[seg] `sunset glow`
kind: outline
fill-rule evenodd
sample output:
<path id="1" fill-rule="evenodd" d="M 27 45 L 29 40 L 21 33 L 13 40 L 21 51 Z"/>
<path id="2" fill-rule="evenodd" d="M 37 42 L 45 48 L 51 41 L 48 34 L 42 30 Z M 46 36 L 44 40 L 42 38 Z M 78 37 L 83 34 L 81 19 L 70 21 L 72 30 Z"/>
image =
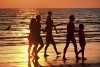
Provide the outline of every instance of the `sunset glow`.
<path id="1" fill-rule="evenodd" d="M 100 8 L 100 0 L 1 0 L 0 3 L 0 8 Z"/>

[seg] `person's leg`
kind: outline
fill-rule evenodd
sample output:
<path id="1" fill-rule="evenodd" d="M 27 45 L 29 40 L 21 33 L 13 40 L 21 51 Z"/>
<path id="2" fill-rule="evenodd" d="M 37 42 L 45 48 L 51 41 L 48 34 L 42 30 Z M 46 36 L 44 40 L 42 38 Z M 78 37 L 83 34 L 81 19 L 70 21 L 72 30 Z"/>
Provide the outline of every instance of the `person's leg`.
<path id="1" fill-rule="evenodd" d="M 41 36 L 40 35 L 38 42 L 40 45 L 40 46 L 37 51 L 36 53 L 38 53 L 44 46 L 43 41 Z"/>
<path id="2" fill-rule="evenodd" d="M 63 60 L 66 60 L 65 55 L 70 42 L 70 39 L 67 38 L 66 43 L 66 45 L 64 49 L 63 56 Z"/>
<path id="3" fill-rule="evenodd" d="M 82 48 L 81 50 L 79 50 L 78 54 L 82 52 Z"/>
<path id="4" fill-rule="evenodd" d="M 82 48 L 82 58 L 84 58 L 84 48 Z"/>
<path id="5" fill-rule="evenodd" d="M 50 41 L 46 36 L 46 44 L 44 52 L 44 56 L 48 56 L 46 53 L 47 50 L 49 46 L 50 42 Z"/>
<path id="6" fill-rule="evenodd" d="M 33 48 L 31 56 L 32 54 L 34 57 L 35 54 L 34 53 L 36 52 L 38 45 L 38 43 L 36 43 Z"/>
<path id="7" fill-rule="evenodd" d="M 88 59 L 84 57 L 84 54 L 85 46 L 83 46 L 82 51 L 82 60 L 86 60 Z"/>
<path id="8" fill-rule="evenodd" d="M 57 55 L 61 54 L 61 53 L 57 51 L 56 45 L 52 36 L 51 40 L 51 44 L 52 44 Z"/>
<path id="9" fill-rule="evenodd" d="M 82 53 L 82 44 L 79 40 L 79 44 L 81 48 L 78 53 L 78 55 L 81 51 Z"/>
<path id="10" fill-rule="evenodd" d="M 77 60 L 82 59 L 78 57 L 78 54 L 76 41 L 74 37 L 72 38 L 72 42 L 74 46 L 74 51 L 76 55 L 76 58 Z"/>
<path id="11" fill-rule="evenodd" d="M 28 57 L 30 57 L 30 53 L 32 45 L 32 42 L 29 41 L 28 53 Z"/>

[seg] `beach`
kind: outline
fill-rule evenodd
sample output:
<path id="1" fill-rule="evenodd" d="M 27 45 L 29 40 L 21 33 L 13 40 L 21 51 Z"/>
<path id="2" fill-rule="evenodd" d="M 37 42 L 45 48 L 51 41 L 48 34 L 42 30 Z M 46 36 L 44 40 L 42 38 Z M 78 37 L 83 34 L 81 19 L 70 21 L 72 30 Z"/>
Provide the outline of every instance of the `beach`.
<path id="1" fill-rule="evenodd" d="M 89 43 L 86 45 L 85 56 L 88 59 L 84 61 L 80 60 L 78 62 L 75 58 L 74 49 L 73 45 L 71 43 L 70 45 L 67 52 L 66 53 L 66 58 L 67 58 L 69 59 L 65 61 L 64 62 L 62 58 L 63 54 L 63 51 L 65 45 L 63 44 L 64 46 L 60 45 L 62 44 L 58 45 L 57 44 L 58 51 L 62 52 L 61 55 L 59 55 L 57 56 L 52 46 L 51 44 L 48 49 L 47 54 L 48 54 L 50 55 L 45 58 L 44 55 L 44 48 L 40 51 L 38 55 L 40 57 L 37 61 L 36 59 L 37 62 L 34 61 L 34 57 L 30 59 L 30 62 L 28 59 L 28 52 L 27 54 L 28 45 L 22 46 L 0 46 L 0 67 L 37 67 L 33 65 L 35 65 L 35 62 L 37 66 L 38 64 L 38 67 L 100 67 L 100 47 L 99 45 L 98 47 L 99 43 Z M 80 49 L 79 45 L 78 48 L 79 49 Z M 81 53 L 79 56 L 81 57 Z"/>
<path id="2" fill-rule="evenodd" d="M 1 8 L 0 11 L 0 67 L 100 67 L 100 8 L 24 8 Z M 28 41 L 27 37 L 29 34 L 29 26 L 31 18 L 35 18 L 37 14 L 38 15 L 41 15 L 41 28 L 42 30 L 45 29 L 46 25 L 46 18 L 48 15 L 48 11 L 52 11 L 52 20 L 54 21 L 54 25 L 56 25 L 62 23 L 67 23 L 64 25 L 58 26 L 56 27 L 59 34 L 55 34 L 57 33 L 53 30 L 52 32 L 54 40 L 56 44 L 57 50 L 62 53 L 61 54 L 57 56 L 51 43 L 46 53 L 50 55 L 45 58 L 44 55 L 44 50 L 45 46 L 44 47 L 39 53 L 38 56 L 40 57 L 38 60 L 34 61 L 34 57 L 29 60 L 28 57 L 28 50 L 27 52 L 28 46 Z M 66 30 L 68 22 L 69 22 L 69 17 L 70 15 L 74 15 L 75 17 L 75 30 L 78 30 L 79 28 L 79 24 L 83 24 L 84 26 L 84 30 L 86 42 L 85 57 L 88 59 L 84 61 L 81 60 L 77 61 L 76 61 L 75 57 L 74 48 L 71 42 L 66 53 L 66 58 L 69 60 L 63 61 L 63 59 L 62 59 L 64 47 L 65 47 L 67 30 Z M 78 48 L 78 52 L 81 49 L 79 45 L 79 41 L 78 34 L 79 33 L 75 32 L 75 37 L 77 44 Z M 41 34 L 40 34 L 42 37 L 44 45 L 47 45 L 46 44 L 46 33 L 41 32 Z M 81 57 L 81 53 L 79 56 Z M 11 27 L 8 29 L 6 28 Z"/>

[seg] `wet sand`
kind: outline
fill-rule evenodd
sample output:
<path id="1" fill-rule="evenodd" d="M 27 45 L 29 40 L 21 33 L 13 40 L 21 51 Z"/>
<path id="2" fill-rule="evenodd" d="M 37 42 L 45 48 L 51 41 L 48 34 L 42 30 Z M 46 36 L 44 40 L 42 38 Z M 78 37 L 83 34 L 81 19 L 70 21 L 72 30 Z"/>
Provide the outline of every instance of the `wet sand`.
<path id="1" fill-rule="evenodd" d="M 49 55 L 48 57 L 44 57 L 44 48 L 39 52 L 38 56 L 40 57 L 39 59 L 35 61 L 36 60 L 32 60 L 35 58 L 30 58 L 32 59 L 28 60 L 28 56 L 27 51 L 28 45 L 22 46 L 0 46 L 0 67 L 100 67 L 100 48 L 99 43 L 88 43 L 88 45 L 86 45 L 85 56 L 88 59 L 84 61 L 81 60 L 77 61 L 76 62 L 74 50 L 72 49 L 74 49 L 72 44 L 69 46 L 68 51 L 66 54 L 66 58 L 68 58 L 68 60 L 64 61 L 62 59 L 64 46 L 66 45 L 57 45 L 58 50 L 61 52 L 62 52 L 61 55 L 59 55 L 57 56 L 52 46 L 53 45 L 50 45 L 47 52 Z M 79 49 L 80 49 L 79 45 L 78 48 Z M 81 53 L 79 56 L 81 57 Z"/>

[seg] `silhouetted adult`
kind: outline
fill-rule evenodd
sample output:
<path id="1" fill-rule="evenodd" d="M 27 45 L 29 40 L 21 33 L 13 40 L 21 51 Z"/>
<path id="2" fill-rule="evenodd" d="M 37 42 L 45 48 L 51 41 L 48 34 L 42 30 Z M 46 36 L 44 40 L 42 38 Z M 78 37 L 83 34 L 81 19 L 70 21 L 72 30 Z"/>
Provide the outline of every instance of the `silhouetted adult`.
<path id="1" fill-rule="evenodd" d="M 74 46 L 74 50 L 76 55 L 76 59 L 79 60 L 81 58 L 78 57 L 77 50 L 77 46 L 75 38 L 74 33 L 76 30 L 75 29 L 74 22 L 75 18 L 74 15 L 71 15 L 69 18 L 70 21 L 69 22 L 67 26 L 67 32 L 66 41 L 66 45 L 64 49 L 63 56 L 63 60 L 67 60 L 65 57 L 66 52 L 70 42 L 71 40 Z"/>
<path id="2" fill-rule="evenodd" d="M 50 43 L 53 45 L 54 49 L 55 50 L 57 55 L 60 54 L 61 54 L 61 53 L 57 51 L 56 45 L 53 38 L 52 34 L 52 30 L 53 26 L 57 34 L 57 30 L 53 23 L 53 20 L 51 20 L 52 12 L 50 11 L 49 10 L 46 22 L 46 26 L 45 30 L 46 34 L 46 45 L 44 53 L 44 56 L 48 56 L 48 54 L 46 54 L 46 52 Z"/>
<path id="3" fill-rule="evenodd" d="M 84 25 L 82 24 L 79 25 L 79 30 L 78 34 L 79 38 L 79 42 L 81 49 L 78 53 L 78 55 L 81 51 L 82 53 L 82 60 L 86 60 L 88 59 L 84 57 L 84 52 L 86 43 L 85 40 L 85 35 L 83 29 L 84 29 Z"/>
<path id="4" fill-rule="evenodd" d="M 41 30 L 41 24 L 40 23 L 41 17 L 42 16 L 38 15 L 36 17 L 36 27 L 35 25 L 36 29 L 36 33 L 37 32 L 36 36 L 37 38 L 36 39 L 38 43 L 39 45 L 40 43 L 40 47 L 37 49 L 36 53 L 36 57 L 38 53 L 43 47 L 44 46 L 42 38 L 40 34 Z"/>
<path id="5" fill-rule="evenodd" d="M 34 46 L 33 50 L 32 55 L 34 54 L 34 51 L 35 53 L 38 46 L 38 44 L 36 38 L 37 38 L 36 35 L 37 35 L 36 30 L 36 19 L 34 18 L 32 18 L 29 26 L 30 32 L 28 36 L 29 43 L 28 52 L 28 56 L 29 58 L 33 56 L 30 55 L 32 44 L 34 44 Z"/>

